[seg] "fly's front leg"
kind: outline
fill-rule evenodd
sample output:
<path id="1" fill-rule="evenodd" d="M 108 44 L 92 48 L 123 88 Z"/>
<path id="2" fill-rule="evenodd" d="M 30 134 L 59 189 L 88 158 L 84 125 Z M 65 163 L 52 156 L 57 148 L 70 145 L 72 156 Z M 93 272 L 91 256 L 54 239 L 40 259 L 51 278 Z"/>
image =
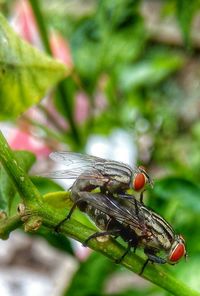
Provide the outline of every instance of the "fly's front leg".
<path id="1" fill-rule="evenodd" d="M 140 194 L 140 201 L 143 205 L 144 204 L 143 200 L 144 196 L 144 193 L 146 190 L 147 189 L 143 190 Z"/>
<path id="2" fill-rule="evenodd" d="M 149 261 L 152 261 L 150 262 L 160 264 L 164 264 L 168 261 L 167 260 L 156 255 L 156 254 L 155 250 L 149 249 L 145 249 L 144 251 L 145 253 L 148 257 Z"/>
<path id="3" fill-rule="evenodd" d="M 140 275 L 144 272 L 145 267 L 147 266 L 148 262 L 160 264 L 163 264 L 167 263 L 167 260 L 156 255 L 154 250 L 146 249 L 144 251 L 148 258 L 145 262 L 141 270 Z"/>
<path id="4" fill-rule="evenodd" d="M 150 254 L 148 256 L 149 261 L 153 262 L 151 263 L 163 264 L 167 263 L 167 260 L 158 256 Z"/>

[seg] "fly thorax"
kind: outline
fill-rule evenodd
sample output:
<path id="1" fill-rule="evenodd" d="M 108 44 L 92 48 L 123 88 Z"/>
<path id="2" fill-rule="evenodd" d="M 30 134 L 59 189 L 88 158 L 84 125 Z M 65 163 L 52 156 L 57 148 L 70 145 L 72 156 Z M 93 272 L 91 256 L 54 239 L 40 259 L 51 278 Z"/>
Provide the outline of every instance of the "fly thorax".
<path id="1" fill-rule="evenodd" d="M 117 163 L 114 161 L 109 161 L 104 164 L 103 173 L 103 175 L 108 176 L 109 176 L 110 180 L 114 180 L 119 183 L 126 184 L 127 187 L 130 183 L 132 172 L 128 165 L 121 163 Z"/>

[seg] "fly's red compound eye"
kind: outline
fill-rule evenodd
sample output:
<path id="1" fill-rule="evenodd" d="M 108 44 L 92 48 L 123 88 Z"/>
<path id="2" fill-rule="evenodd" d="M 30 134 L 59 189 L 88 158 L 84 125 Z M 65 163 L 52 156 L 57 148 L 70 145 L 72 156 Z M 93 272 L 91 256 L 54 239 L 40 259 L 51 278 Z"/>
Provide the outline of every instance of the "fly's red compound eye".
<path id="1" fill-rule="evenodd" d="M 142 173 L 137 173 L 135 176 L 134 180 L 133 181 L 133 188 L 135 191 L 139 191 L 144 188 L 144 187 L 146 183 L 146 178 L 144 174 Z"/>
<path id="2" fill-rule="evenodd" d="M 179 242 L 172 251 L 170 256 L 169 257 L 169 261 L 171 262 L 175 262 L 179 261 L 179 259 L 183 257 L 185 254 L 186 253 L 185 246 L 183 243 Z"/>

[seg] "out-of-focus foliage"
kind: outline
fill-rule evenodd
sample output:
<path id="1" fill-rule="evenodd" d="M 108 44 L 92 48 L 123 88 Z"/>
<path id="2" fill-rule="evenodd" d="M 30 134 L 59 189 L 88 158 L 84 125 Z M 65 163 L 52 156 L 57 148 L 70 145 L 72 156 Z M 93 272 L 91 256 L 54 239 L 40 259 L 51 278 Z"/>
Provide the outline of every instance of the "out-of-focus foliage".
<path id="1" fill-rule="evenodd" d="M 185 45 L 190 45 L 190 34 L 192 22 L 194 16 L 200 6 L 200 2 L 195 0 L 193 0 L 189 2 L 186 0 L 176 0 L 176 4 L 177 18 L 180 24 L 180 25 L 185 43 L 187 44 Z"/>
<path id="2" fill-rule="evenodd" d="M 199 214 L 200 208 L 200 148 L 199 95 L 200 91 L 199 76 L 200 72 L 199 53 L 199 44 L 193 44 L 191 38 L 193 30 L 194 17 L 199 16 L 200 1 L 175 0 L 167 1 L 138 1 L 134 0 L 100 1 L 46 1 L 41 1 L 44 22 L 52 29 L 59 31 L 68 43 L 73 57 L 73 70 L 71 75 L 63 81 L 61 91 L 58 95 L 53 97 L 54 107 L 58 113 L 58 117 L 64 121 L 65 125 L 60 127 L 53 117 L 51 128 L 55 123 L 57 137 L 47 129 L 46 125 L 32 123 L 35 128 L 39 128 L 42 136 L 54 147 L 66 147 L 70 149 L 84 152 L 89 137 L 94 134 L 108 135 L 116 128 L 124 129 L 131 135 L 138 151 L 138 162 L 144 164 L 155 179 L 155 186 L 145 194 L 146 198 L 145 202 L 172 224 L 178 233 L 182 233 L 186 240 L 189 257 L 188 262 L 181 262 L 175 266 L 167 266 L 163 267 L 180 279 L 187 280 L 188 285 L 200 290 L 199 284 L 200 246 L 199 236 L 200 222 Z M 107 277 L 118 268 L 103 257 L 93 253 L 86 262 L 80 263 L 80 267 L 67 291 L 68 295 L 107 295 L 103 285 Z M 181 41 L 157 36 L 149 29 L 147 20 L 142 12 L 149 2 L 159 5 L 150 12 L 159 18 L 161 23 L 168 17 L 172 18 L 178 27 L 179 36 L 183 36 Z M 59 191 L 61 187 L 52 182 L 33 178 L 34 182 L 43 194 L 49 192 Z M 76 109 L 77 97 L 80 93 L 84 96 L 88 109 L 84 120 L 76 119 Z M 153 291 L 141 291 L 134 290 L 134 295 L 169 295 L 155 287 Z M 65 214 L 64 203 L 59 204 L 58 200 L 53 199 L 50 203 Z M 8 14 L 10 2 L 4 1 L 3 7 Z M 133 295 L 133 291 L 129 290 L 116 295 Z M 76 212 L 85 223 L 83 216 Z M 1 199 L 5 199 L 1 193 Z"/>
<path id="3" fill-rule="evenodd" d="M 64 294 L 65 295 L 79 296 L 94 295 L 98 295 L 102 293 L 104 287 L 104 283 L 107 279 L 107 277 L 117 269 L 117 265 L 113 266 L 112 262 L 98 254 L 94 253 L 87 259 L 87 260 L 80 265 L 79 269 L 73 279 L 70 286 Z"/>

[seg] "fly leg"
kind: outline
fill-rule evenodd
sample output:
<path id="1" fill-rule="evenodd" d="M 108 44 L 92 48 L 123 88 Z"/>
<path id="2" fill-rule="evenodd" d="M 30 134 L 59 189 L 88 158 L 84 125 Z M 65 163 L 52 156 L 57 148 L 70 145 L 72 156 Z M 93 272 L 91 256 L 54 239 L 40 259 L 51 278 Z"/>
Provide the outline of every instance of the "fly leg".
<path id="1" fill-rule="evenodd" d="M 135 196 L 128 194 L 119 193 L 118 192 L 117 197 L 123 199 L 127 199 L 131 200 L 135 199 Z"/>
<path id="2" fill-rule="evenodd" d="M 124 258 L 129 252 L 131 249 L 132 245 L 130 244 L 128 244 L 128 246 L 126 250 L 122 256 L 115 260 L 116 265 L 117 264 L 121 263 Z"/>
<path id="3" fill-rule="evenodd" d="M 145 190 L 141 191 L 140 195 L 140 199 L 139 199 L 142 204 L 144 204 L 143 201 L 144 194 Z"/>
<path id="4" fill-rule="evenodd" d="M 137 237 L 136 233 L 132 233 L 132 235 L 131 239 L 128 240 L 128 246 L 124 254 L 114 262 L 119 263 L 120 263 L 129 252 L 132 247 L 134 248 L 134 254 L 136 250 L 139 242 L 138 235 Z"/>
<path id="5" fill-rule="evenodd" d="M 80 197 L 73 205 L 70 210 L 66 217 L 57 224 L 55 228 L 55 231 L 58 233 L 60 229 L 60 226 L 70 219 L 71 217 L 71 216 L 76 208 L 77 206 L 78 208 L 81 204 L 83 207 L 82 203 L 84 203 Z"/>
<path id="6" fill-rule="evenodd" d="M 101 237 L 109 235 L 109 236 L 114 235 L 118 235 L 120 232 L 120 230 L 116 229 L 117 230 L 113 230 L 101 232 L 97 232 L 93 234 L 86 239 L 83 244 L 83 246 L 87 246 L 88 242 L 92 239 L 99 237 Z"/>
<path id="7" fill-rule="evenodd" d="M 145 267 L 147 266 L 148 262 L 160 264 L 164 264 L 168 261 L 167 260 L 156 255 L 154 250 L 146 249 L 144 250 L 145 254 L 149 257 L 148 258 L 145 262 L 142 268 L 140 273 L 138 274 L 141 275 L 144 271 Z"/>
<path id="8" fill-rule="evenodd" d="M 141 270 L 139 274 L 140 275 L 142 275 L 144 271 L 144 270 L 146 267 L 148 263 L 149 261 L 150 263 L 150 259 L 148 258 L 143 265 Z"/>

